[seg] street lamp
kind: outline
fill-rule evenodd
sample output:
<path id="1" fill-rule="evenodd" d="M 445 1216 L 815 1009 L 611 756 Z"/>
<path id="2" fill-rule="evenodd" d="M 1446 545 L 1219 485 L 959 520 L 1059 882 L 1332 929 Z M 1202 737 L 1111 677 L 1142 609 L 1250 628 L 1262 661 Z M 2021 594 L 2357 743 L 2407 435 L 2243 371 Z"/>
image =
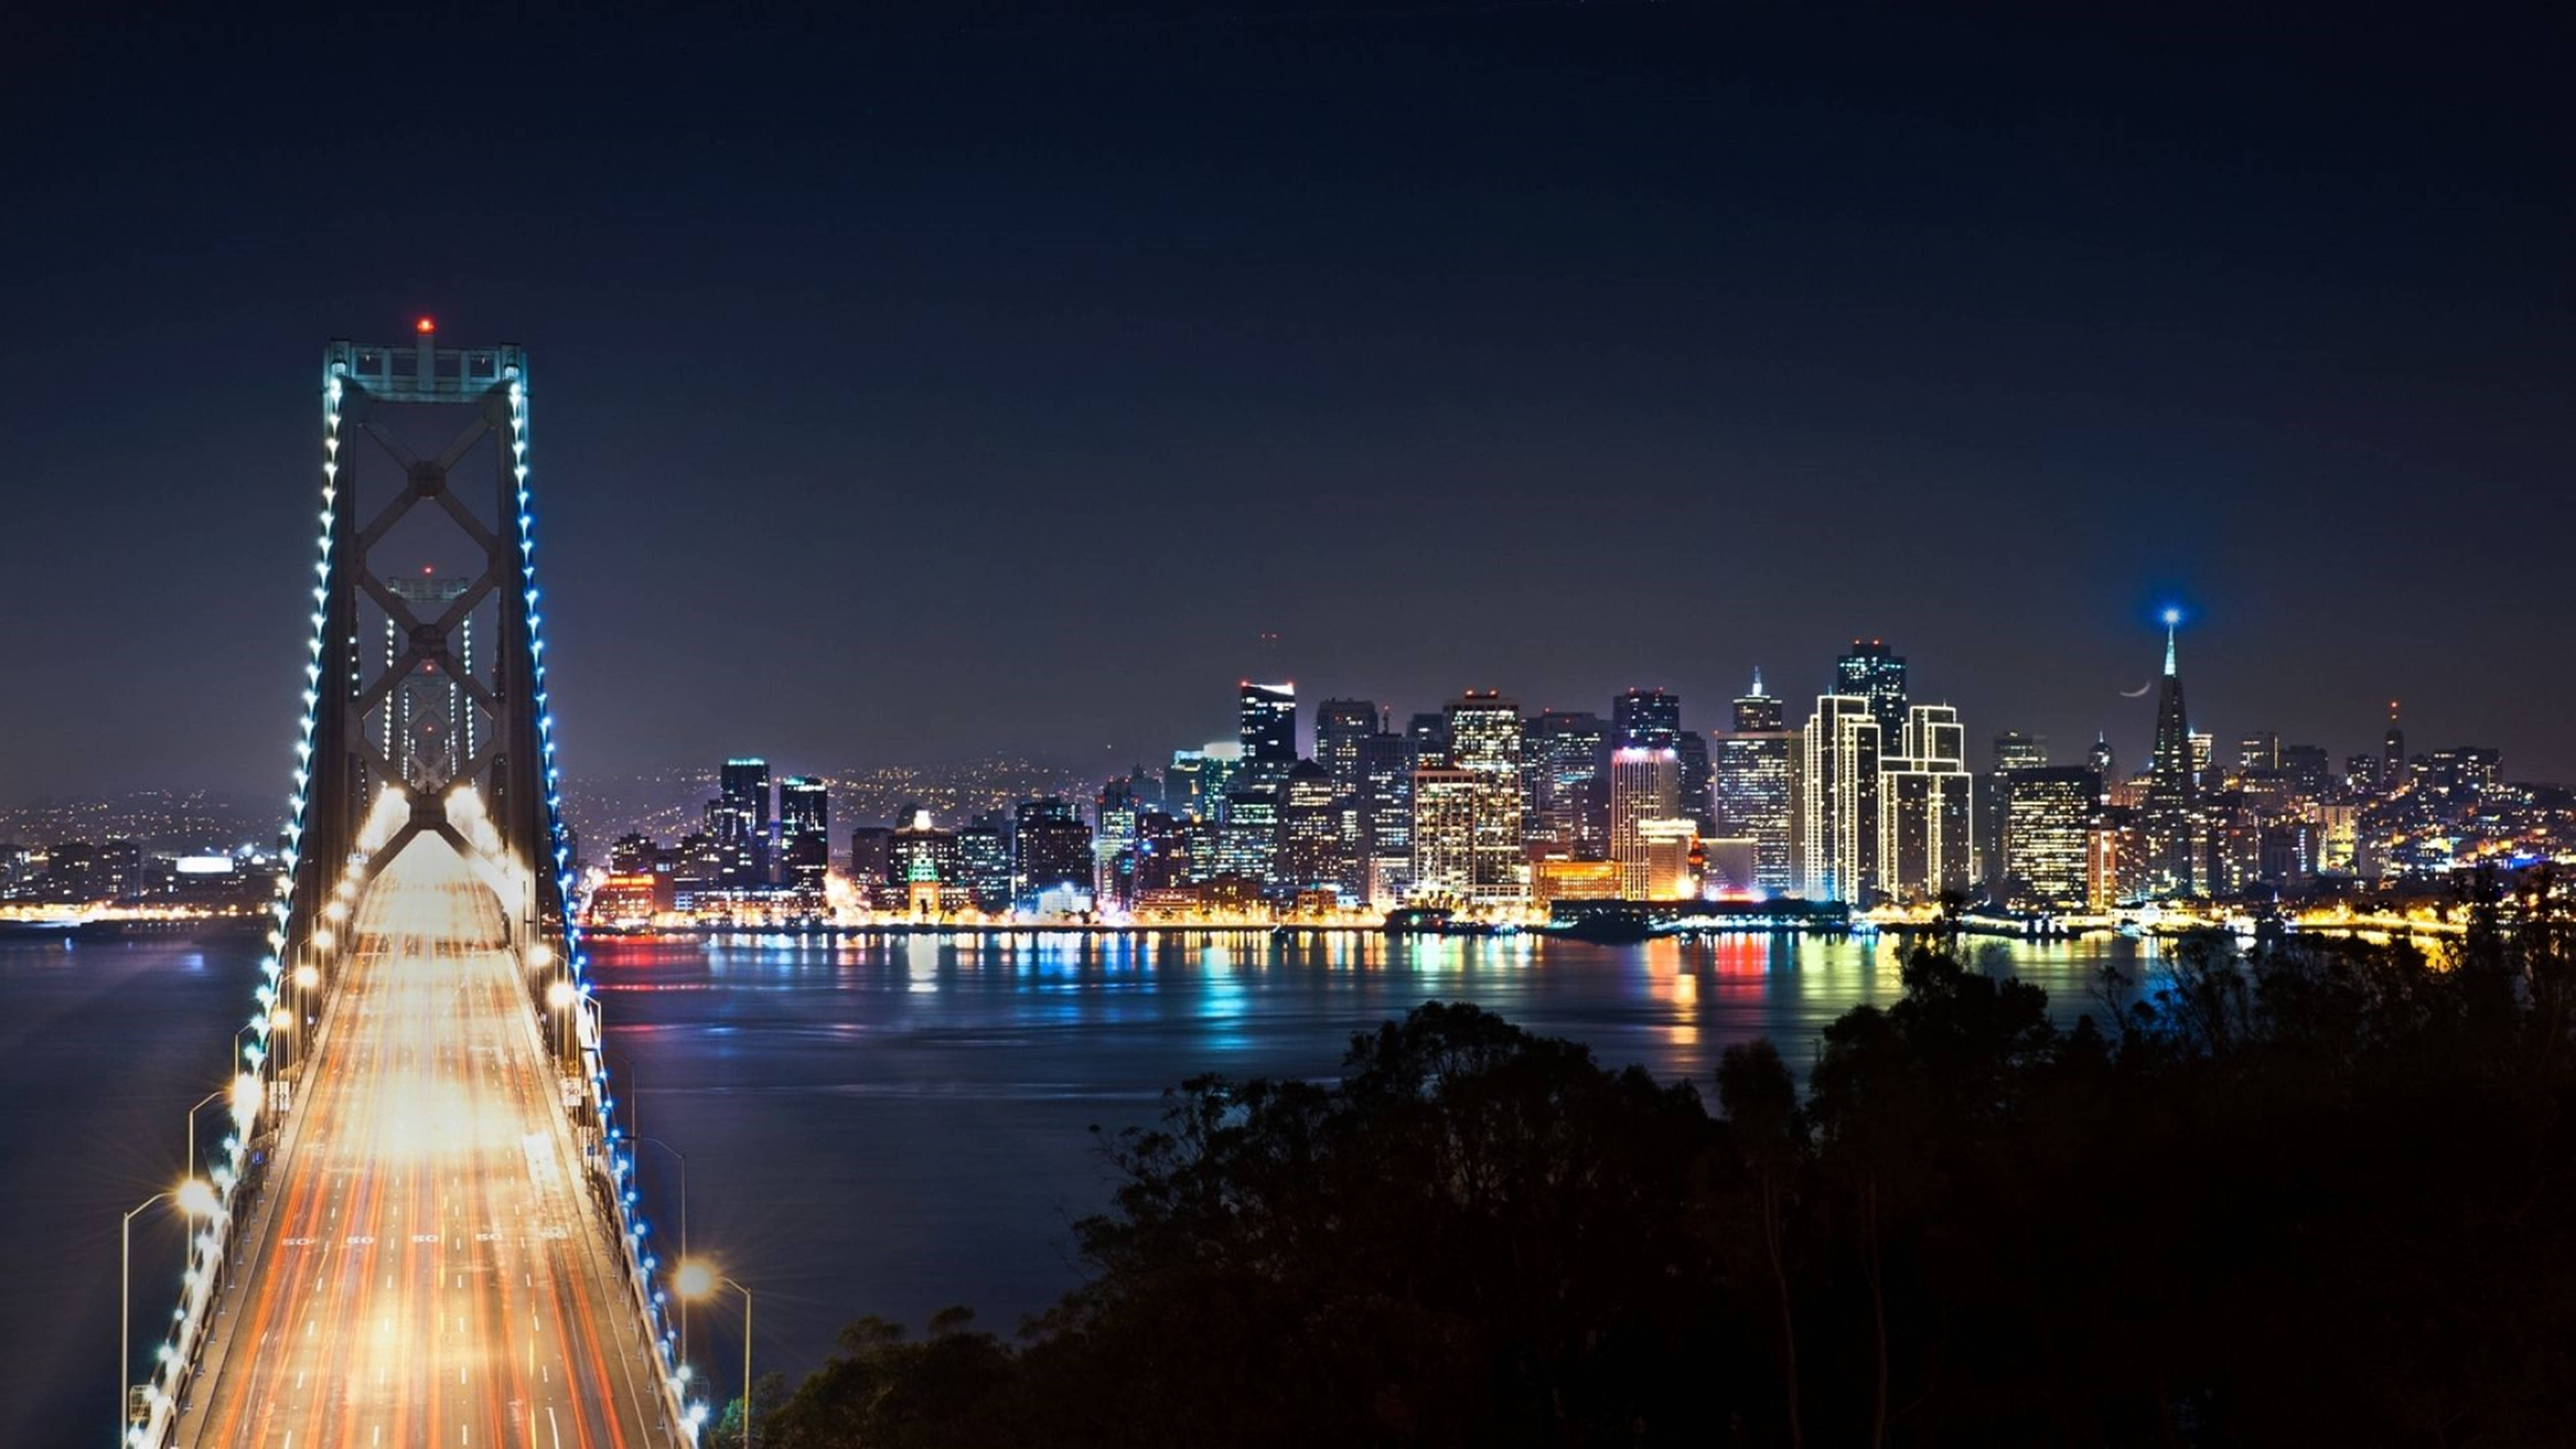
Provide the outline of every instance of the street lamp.
<path id="1" fill-rule="evenodd" d="M 743 1449 L 752 1449 L 754 1426 L 752 1364 L 752 1293 L 739 1282 L 723 1275 L 708 1264 L 685 1260 L 675 1273 L 674 1284 L 683 1301 L 713 1296 L 719 1286 L 729 1286 L 741 1293 L 745 1307 L 742 1377 L 743 1385 Z"/>
<path id="2" fill-rule="evenodd" d="M 569 978 L 559 976 L 549 984 L 546 993 L 546 1001 L 553 1014 L 551 1031 L 558 1068 L 566 1055 L 565 1034 L 570 1028 L 566 1013 L 577 998 Z"/>
<path id="3" fill-rule="evenodd" d="M 195 1147 L 196 1137 L 195 1129 L 198 1112 L 206 1105 L 228 1096 L 232 1089 L 224 1088 L 210 1093 L 189 1108 L 187 1114 L 187 1136 L 188 1150 L 183 1170 L 192 1177 L 199 1166 Z"/>
<path id="4" fill-rule="evenodd" d="M 660 1139 L 637 1137 L 634 1141 L 656 1147 L 667 1153 L 680 1165 L 680 1252 L 684 1264 L 689 1260 L 687 1198 L 688 1169 L 686 1156 Z M 688 1358 L 689 1333 L 688 1324 L 688 1299 L 684 1294 L 681 1299 L 680 1358 L 684 1364 Z"/>
<path id="5" fill-rule="evenodd" d="M 163 1200 L 175 1198 L 178 1208 L 190 1217 L 208 1217 L 220 1210 L 220 1202 L 210 1184 L 191 1175 L 176 1187 L 158 1192 L 123 1214 L 120 1229 L 120 1364 L 117 1377 L 120 1395 L 120 1422 L 117 1439 L 122 1442 L 131 1418 L 127 1377 L 130 1372 L 131 1226 L 133 1219 Z"/>

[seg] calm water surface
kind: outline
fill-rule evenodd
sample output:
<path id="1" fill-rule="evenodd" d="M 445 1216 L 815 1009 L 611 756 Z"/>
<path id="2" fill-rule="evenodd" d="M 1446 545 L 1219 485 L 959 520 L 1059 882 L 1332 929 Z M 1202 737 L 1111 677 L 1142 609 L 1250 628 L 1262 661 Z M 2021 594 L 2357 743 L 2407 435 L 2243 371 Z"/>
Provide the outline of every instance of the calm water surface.
<path id="1" fill-rule="evenodd" d="M 1802 1070 L 1822 1026 L 1850 1006 L 1899 994 L 1894 942 L 1740 939 L 1702 946 L 1601 947 L 1520 939 L 1272 943 L 1266 936 L 1137 942 L 1035 934 L 1006 938 L 624 940 L 593 947 L 613 1052 L 639 1132 L 686 1155 L 689 1239 L 757 1292 L 762 1367 L 801 1370 L 828 1353 L 838 1326 L 865 1312 L 919 1324 L 934 1308 L 962 1302 L 1004 1332 L 1077 1281 L 1069 1223 L 1104 1206 L 1109 1184 L 1088 1129 L 1150 1122 L 1162 1089 L 1194 1074 L 1332 1076 L 1351 1036 L 1428 999 L 1475 1001 L 1534 1031 L 1582 1040 L 1599 1059 L 1709 1086 L 1724 1046 L 1768 1034 Z M 103 1443 L 114 1430 L 118 1216 L 179 1175 L 185 1107 L 226 1079 L 229 1029 L 246 1017 L 258 952 L 253 943 L 80 945 L 0 941 L 0 1264 L 16 1309 L 0 1316 L 0 1446 Z M 2066 1017 L 2086 1009 L 2092 973 L 2108 959 L 2142 975 L 2141 947 L 2117 941 L 1996 947 L 2008 969 L 2045 988 Z M 136 1339 L 157 1343 L 179 1261 L 176 1229 L 158 1212 L 136 1222 Z M 658 1236 L 677 1244 L 681 1168 L 656 1148 L 643 1163 Z M 701 1363 L 725 1364 L 730 1310 L 703 1310 Z"/>

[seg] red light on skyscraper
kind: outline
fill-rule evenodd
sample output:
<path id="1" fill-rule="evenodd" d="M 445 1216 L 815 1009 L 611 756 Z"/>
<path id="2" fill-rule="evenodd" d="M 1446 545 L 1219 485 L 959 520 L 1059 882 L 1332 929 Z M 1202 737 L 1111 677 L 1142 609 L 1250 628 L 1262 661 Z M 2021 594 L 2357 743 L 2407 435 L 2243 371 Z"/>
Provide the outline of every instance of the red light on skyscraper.
<path id="1" fill-rule="evenodd" d="M 416 320 L 416 330 L 419 334 L 426 335 L 434 333 L 435 329 L 435 324 L 433 319 L 427 316 L 422 316 Z"/>

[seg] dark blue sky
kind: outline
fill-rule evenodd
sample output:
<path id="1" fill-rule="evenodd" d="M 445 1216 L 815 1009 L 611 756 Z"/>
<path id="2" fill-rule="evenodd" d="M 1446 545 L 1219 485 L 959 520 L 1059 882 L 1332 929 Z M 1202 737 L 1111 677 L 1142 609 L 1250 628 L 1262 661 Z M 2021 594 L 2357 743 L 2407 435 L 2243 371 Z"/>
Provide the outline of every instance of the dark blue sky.
<path id="1" fill-rule="evenodd" d="M 1780 695 L 1813 695 L 1852 635 L 1886 636 L 1972 730 L 2041 729 L 2068 758 L 2101 726 L 2133 757 L 2148 731 L 2154 606 L 2182 599 L 2195 723 L 2361 749 L 2397 695 L 2417 744 L 2496 743 L 2513 774 L 2576 778 L 2570 648 L 2571 125 L 2544 36 L 2460 11 L 2385 29 L 2355 12 L 2204 28 L 2037 13 L 2021 21 L 1673 4 L 946 7 L 759 23 L 646 6 L 597 29 L 455 8 L 306 20 L 0 17 L 0 124 L 10 138 L 0 529 L 0 798 L 145 784 L 277 787 L 296 710 L 322 341 L 390 339 L 426 311 L 449 338 L 530 346 L 557 713 L 575 774 L 764 751 L 790 767 L 1012 752 L 1120 764 L 1230 730 L 1232 681 L 1249 672 L 1423 709 L 1467 685 L 1580 708 L 1632 683 L 1675 687 L 1705 728 L 1758 663 Z"/>

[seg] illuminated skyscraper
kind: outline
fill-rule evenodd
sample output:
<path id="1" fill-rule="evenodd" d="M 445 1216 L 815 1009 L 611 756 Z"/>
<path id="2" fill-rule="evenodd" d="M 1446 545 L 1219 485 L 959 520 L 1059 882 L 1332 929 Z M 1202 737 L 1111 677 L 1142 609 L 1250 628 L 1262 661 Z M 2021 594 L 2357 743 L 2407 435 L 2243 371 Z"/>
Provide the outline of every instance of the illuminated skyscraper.
<path id="1" fill-rule="evenodd" d="M 1382 722 L 1378 706 L 1372 701 L 1352 699 L 1327 699 L 1318 704 L 1315 723 L 1315 758 L 1338 789 L 1347 795 L 1356 796 L 1361 788 L 1360 760 L 1363 740 L 1382 731 Z"/>
<path id="2" fill-rule="evenodd" d="M 2019 768 L 2008 773 L 2003 879 L 2008 900 L 2019 908 L 2061 911 L 2081 910 L 2088 902 L 2088 846 L 2102 786 L 2089 768 Z"/>
<path id="3" fill-rule="evenodd" d="M 1272 867 L 1283 899 L 1303 892 L 1330 890 L 1343 902 L 1355 901 L 1359 893 L 1358 870 L 1344 835 L 1341 808 L 1344 797 L 1329 772 L 1317 761 L 1304 760 L 1292 766 L 1281 787 L 1278 810 L 1277 845 Z"/>
<path id="4" fill-rule="evenodd" d="M 1411 892 L 1416 899 L 1462 906 L 1474 900 L 1480 798 L 1491 791 L 1493 785 L 1474 771 L 1432 768 L 1413 771 L 1411 787 Z"/>
<path id="5" fill-rule="evenodd" d="M 1656 749 L 1676 748 L 1681 734 L 1680 698 L 1662 689 L 1630 688 L 1612 701 L 1611 729 L 1613 749 L 1635 748 Z"/>
<path id="6" fill-rule="evenodd" d="M 1878 726 L 1881 744 L 1891 750 L 1902 737 L 1908 700 L 1906 661 L 1889 650 L 1882 640 L 1854 640 L 1850 650 L 1835 662 L 1836 695 L 1861 697 Z"/>
<path id="7" fill-rule="evenodd" d="M 2409 782 L 2410 774 L 2404 734 L 2399 724 L 2399 701 L 2391 699 L 2388 706 L 2388 725 L 2383 737 L 2382 763 L 2378 775 L 2378 788 L 2387 793 L 2396 794 Z"/>
<path id="8" fill-rule="evenodd" d="M 1477 905 L 1525 904 L 1529 897 L 1529 871 L 1523 840 L 1521 787 L 1522 723 L 1517 704 L 1493 691 L 1469 691 L 1447 706 L 1450 767 L 1473 776 L 1483 785 L 1477 798 L 1470 900 Z"/>
<path id="9" fill-rule="evenodd" d="M 2102 791 L 2101 803 L 2109 804 L 2111 789 L 2117 780 L 2115 751 L 2108 742 L 2106 734 L 2097 731 L 2097 740 L 2087 753 L 2087 765 L 2096 775 Z"/>
<path id="10" fill-rule="evenodd" d="M 1867 696 L 1834 694 L 1818 697 L 1815 710 L 1801 732 L 1799 833 L 1801 894 L 1811 899 L 1865 903 L 1879 888 L 1881 732 Z"/>
<path id="11" fill-rule="evenodd" d="M 1276 767 L 1282 776 L 1286 766 L 1297 760 L 1294 683 L 1261 684 L 1248 681 L 1241 682 L 1239 701 L 1239 738 L 1245 763 Z"/>
<path id="12" fill-rule="evenodd" d="M 1753 841 L 1752 885 L 1767 894 L 1786 894 L 1796 889 L 1797 867 L 1793 845 L 1795 837 L 1797 734 L 1785 727 L 1781 701 L 1764 693 L 1758 669 L 1749 693 L 1733 702 L 1734 728 L 1714 740 L 1713 787 L 1714 835 Z"/>
<path id="13" fill-rule="evenodd" d="M 1650 899 L 1654 895 L 1653 867 L 1645 824 L 1651 821 L 1667 821 L 1675 817 L 1678 798 L 1678 753 L 1671 746 L 1647 747 L 1629 745 L 1614 749 L 1610 756 L 1609 858 L 1619 865 L 1621 897 L 1634 900 Z"/>
<path id="14" fill-rule="evenodd" d="M 2180 611 L 2168 610 L 2163 617 L 2169 634 L 2158 694 L 2157 719 L 2147 790 L 2139 808 L 2144 860 L 2141 880 L 2149 894 L 2193 894 L 2199 887 L 2204 873 L 2200 857 L 2205 839 L 2200 828 L 2192 740 L 2177 663 L 2176 634 Z"/>
<path id="15" fill-rule="evenodd" d="M 1383 868 L 1402 863 L 1395 873 L 1410 876 L 1412 813 L 1412 768 L 1406 738 L 1389 732 L 1367 736 L 1360 744 L 1361 797 L 1359 818 L 1361 885 L 1367 888 Z"/>
<path id="16" fill-rule="evenodd" d="M 771 883 L 771 792 L 769 768 L 765 760 L 754 758 L 728 758 L 721 770 L 719 795 L 705 806 L 705 829 L 721 862 L 715 883 L 726 890 L 742 890 Z"/>
<path id="17" fill-rule="evenodd" d="M 1591 713 L 1549 710 L 1536 717 L 1524 744 L 1526 772 L 1536 778 L 1532 794 L 1535 819 L 1524 823 L 1533 840 L 1543 840 L 1555 851 L 1573 860 L 1604 859 L 1608 843 L 1607 797 L 1602 775 L 1607 736 L 1602 718 Z"/>
<path id="18" fill-rule="evenodd" d="M 1066 800 L 1052 796 L 1023 802 L 1015 810 L 1013 837 L 1014 861 L 1014 905 L 1021 910 L 1035 910 L 1039 895 L 1070 888 L 1087 896 L 1093 887 L 1095 865 L 1091 845 L 1091 832 Z"/>
<path id="19" fill-rule="evenodd" d="M 1964 761 L 1964 731 L 1952 706 L 1918 705 L 1908 707 L 1901 753 L 1881 761 L 1879 888 L 1905 900 L 1932 900 L 1947 892 L 1964 892 L 1973 880 L 1973 779 Z"/>
<path id="20" fill-rule="evenodd" d="M 823 778 L 807 776 L 783 778 L 779 792 L 782 857 L 782 884 L 815 902 L 822 900 L 829 862 L 828 812 L 828 788 Z"/>

